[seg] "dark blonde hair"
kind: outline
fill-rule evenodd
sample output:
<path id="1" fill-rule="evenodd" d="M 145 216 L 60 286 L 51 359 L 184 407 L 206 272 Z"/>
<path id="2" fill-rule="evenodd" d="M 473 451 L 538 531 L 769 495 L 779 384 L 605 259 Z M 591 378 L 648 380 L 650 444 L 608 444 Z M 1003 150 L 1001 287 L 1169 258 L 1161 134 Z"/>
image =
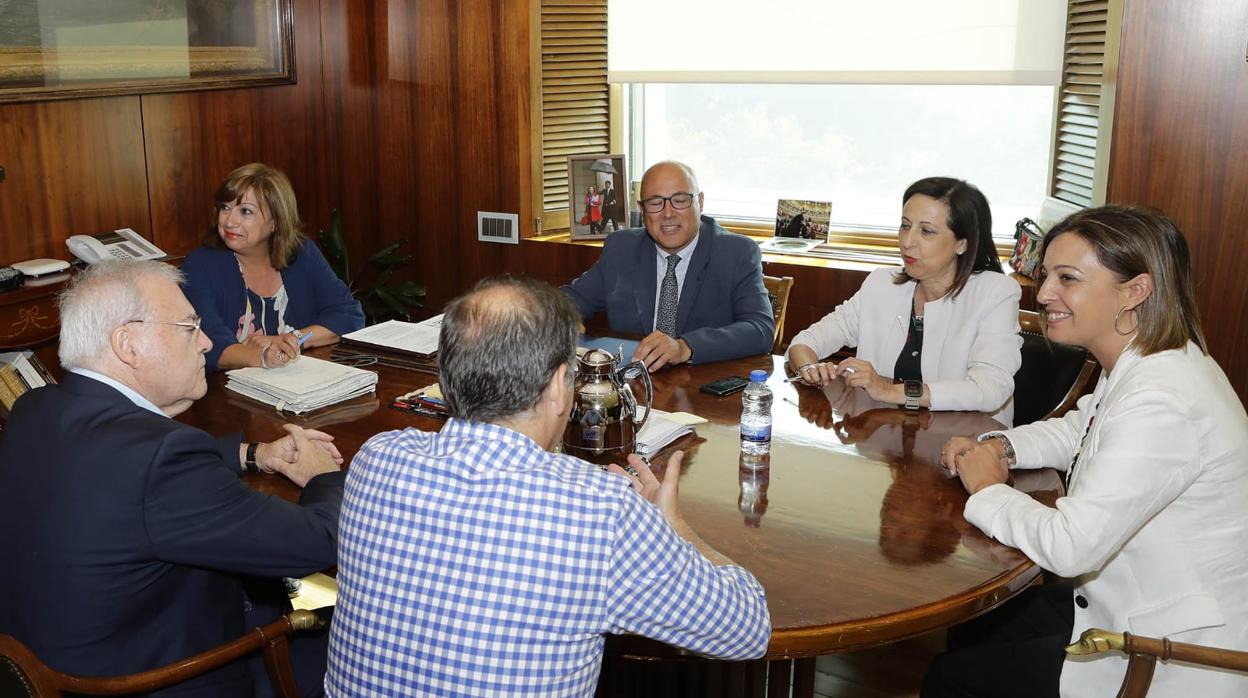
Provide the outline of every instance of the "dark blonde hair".
<path id="1" fill-rule="evenodd" d="M 1158 211 L 1140 207 L 1105 206 L 1083 210 L 1071 215 L 1053 227 L 1045 236 L 1041 252 L 1042 259 L 1053 241 L 1064 234 L 1075 234 L 1092 247 L 1100 264 L 1113 273 L 1120 283 L 1144 273 L 1151 275 L 1153 289 L 1148 298 L 1135 308 L 1138 325 L 1130 344 L 1143 356 L 1171 349 L 1182 349 L 1190 340 L 1208 353 L 1200 322 L 1191 273 L 1189 248 L 1183 235 L 1173 220 Z"/>
<path id="2" fill-rule="evenodd" d="M 261 163 L 251 163 L 238 168 L 229 174 L 219 187 L 214 198 L 214 219 L 205 238 L 205 245 L 218 248 L 226 247 L 219 234 L 216 216 L 223 205 L 236 204 L 248 190 L 252 191 L 263 213 L 274 222 L 274 230 L 269 239 L 270 260 L 273 268 L 280 271 L 289 265 L 305 239 L 301 231 L 303 225 L 299 216 L 296 199 L 290 180 L 283 172 Z"/>
<path id="3" fill-rule="evenodd" d="M 992 235 L 992 220 L 990 207 L 986 198 L 979 189 L 964 180 L 947 177 L 928 177 L 915 182 L 907 188 L 903 195 L 903 205 L 914 196 L 920 194 L 944 203 L 949 211 L 946 223 L 953 233 L 956 240 L 965 240 L 967 244 L 965 252 L 957 257 L 954 281 L 948 293 L 951 298 L 956 297 L 964 288 L 972 274 L 987 270 L 1002 272 Z M 903 269 L 894 276 L 894 283 L 900 284 L 913 280 Z"/>

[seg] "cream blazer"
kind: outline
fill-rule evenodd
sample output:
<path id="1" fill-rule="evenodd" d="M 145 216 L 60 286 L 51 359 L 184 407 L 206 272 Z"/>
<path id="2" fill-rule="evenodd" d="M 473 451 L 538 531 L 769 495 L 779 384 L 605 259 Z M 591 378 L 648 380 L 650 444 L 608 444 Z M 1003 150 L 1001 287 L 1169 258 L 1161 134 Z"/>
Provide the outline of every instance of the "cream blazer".
<path id="1" fill-rule="evenodd" d="M 947 297 L 925 304 L 921 367 L 924 383 L 928 385 L 932 410 L 970 410 L 994 413 L 994 418 L 1007 426 L 1012 425 L 1014 376 L 1021 364 L 1022 339 L 1019 333 L 1018 315 L 1021 290 L 1016 281 L 1000 273 L 987 271 L 973 274 L 960 294 L 953 298 Z M 822 359 L 844 347 L 857 347 L 857 356 L 871 363 L 881 376 L 890 376 L 907 337 L 911 307 L 916 282 L 893 284 L 896 267 L 873 270 L 855 295 L 793 338 L 790 345 L 805 344 Z"/>
<path id="2" fill-rule="evenodd" d="M 965 518 L 993 537 L 1018 549 L 1045 569 L 1076 580 L 1072 641 L 1089 627 L 1248 651 L 1248 416 L 1219 366 L 1193 344 L 1142 358 L 1128 348 L 1109 375 L 1066 416 L 1002 432 L 1013 442 L 1019 468 L 1055 467 L 1065 472 L 1088 431 L 1066 495 L 1052 509 L 1003 484 L 986 487 L 967 500 Z M 1149 698 L 1248 697 L 1248 675 L 1159 662 Z M 1061 679 L 1061 696 L 1097 698 L 1114 695 L 1125 673 L 1126 657 L 1113 653 L 1065 661 Z"/>

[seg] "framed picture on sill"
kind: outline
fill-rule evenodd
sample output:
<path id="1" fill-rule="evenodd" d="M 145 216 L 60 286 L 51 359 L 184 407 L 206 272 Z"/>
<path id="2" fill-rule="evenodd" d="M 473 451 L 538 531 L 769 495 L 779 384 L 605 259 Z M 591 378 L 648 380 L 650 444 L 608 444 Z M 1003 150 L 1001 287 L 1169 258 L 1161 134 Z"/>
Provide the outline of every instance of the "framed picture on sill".
<path id="1" fill-rule="evenodd" d="M 826 243 L 830 230 L 832 202 L 784 199 L 778 200 L 775 230 L 775 237 L 818 241 Z"/>
<path id="2" fill-rule="evenodd" d="M 210 89 L 295 82 L 292 0 L 0 0 L 0 102 L 20 102 L 78 97 Z"/>
<path id="3" fill-rule="evenodd" d="M 627 173 L 624 154 L 612 155 L 569 155 L 568 164 L 569 190 L 569 227 L 571 239 L 603 239 L 612 232 L 628 227 L 628 204 Z"/>

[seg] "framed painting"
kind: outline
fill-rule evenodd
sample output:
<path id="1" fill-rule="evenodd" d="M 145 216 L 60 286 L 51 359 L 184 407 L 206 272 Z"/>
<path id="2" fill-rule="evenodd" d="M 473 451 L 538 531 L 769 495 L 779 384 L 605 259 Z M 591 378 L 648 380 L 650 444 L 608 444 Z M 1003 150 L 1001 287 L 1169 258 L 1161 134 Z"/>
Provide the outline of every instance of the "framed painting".
<path id="1" fill-rule="evenodd" d="M 0 0 L 0 102 L 17 102 L 104 95 L 167 92 L 295 82 L 292 0 L 111 0 L 87 3 L 81 0 Z"/>
<path id="2" fill-rule="evenodd" d="M 603 239 L 610 233 L 628 226 L 628 206 L 627 173 L 624 154 L 612 155 L 569 155 L 568 164 L 569 190 L 569 227 L 571 239 Z"/>

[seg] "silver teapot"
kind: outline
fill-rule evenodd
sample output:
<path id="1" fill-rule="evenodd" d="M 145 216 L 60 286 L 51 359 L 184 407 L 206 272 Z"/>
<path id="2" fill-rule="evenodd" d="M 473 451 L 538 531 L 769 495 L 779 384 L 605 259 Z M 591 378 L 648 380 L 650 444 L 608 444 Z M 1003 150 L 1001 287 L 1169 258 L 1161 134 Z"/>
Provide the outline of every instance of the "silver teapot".
<path id="1" fill-rule="evenodd" d="M 563 452 L 583 458 L 608 455 L 622 459 L 636 450 L 636 438 L 648 418 L 653 397 L 653 390 L 650 375 L 644 363 L 638 360 L 624 365 L 622 349 L 618 357 L 603 349 L 591 349 L 578 358 L 578 371 L 573 390 L 573 405 L 563 439 Z M 645 414 L 639 417 L 639 406 L 628 381 L 642 378 L 645 388 Z"/>

